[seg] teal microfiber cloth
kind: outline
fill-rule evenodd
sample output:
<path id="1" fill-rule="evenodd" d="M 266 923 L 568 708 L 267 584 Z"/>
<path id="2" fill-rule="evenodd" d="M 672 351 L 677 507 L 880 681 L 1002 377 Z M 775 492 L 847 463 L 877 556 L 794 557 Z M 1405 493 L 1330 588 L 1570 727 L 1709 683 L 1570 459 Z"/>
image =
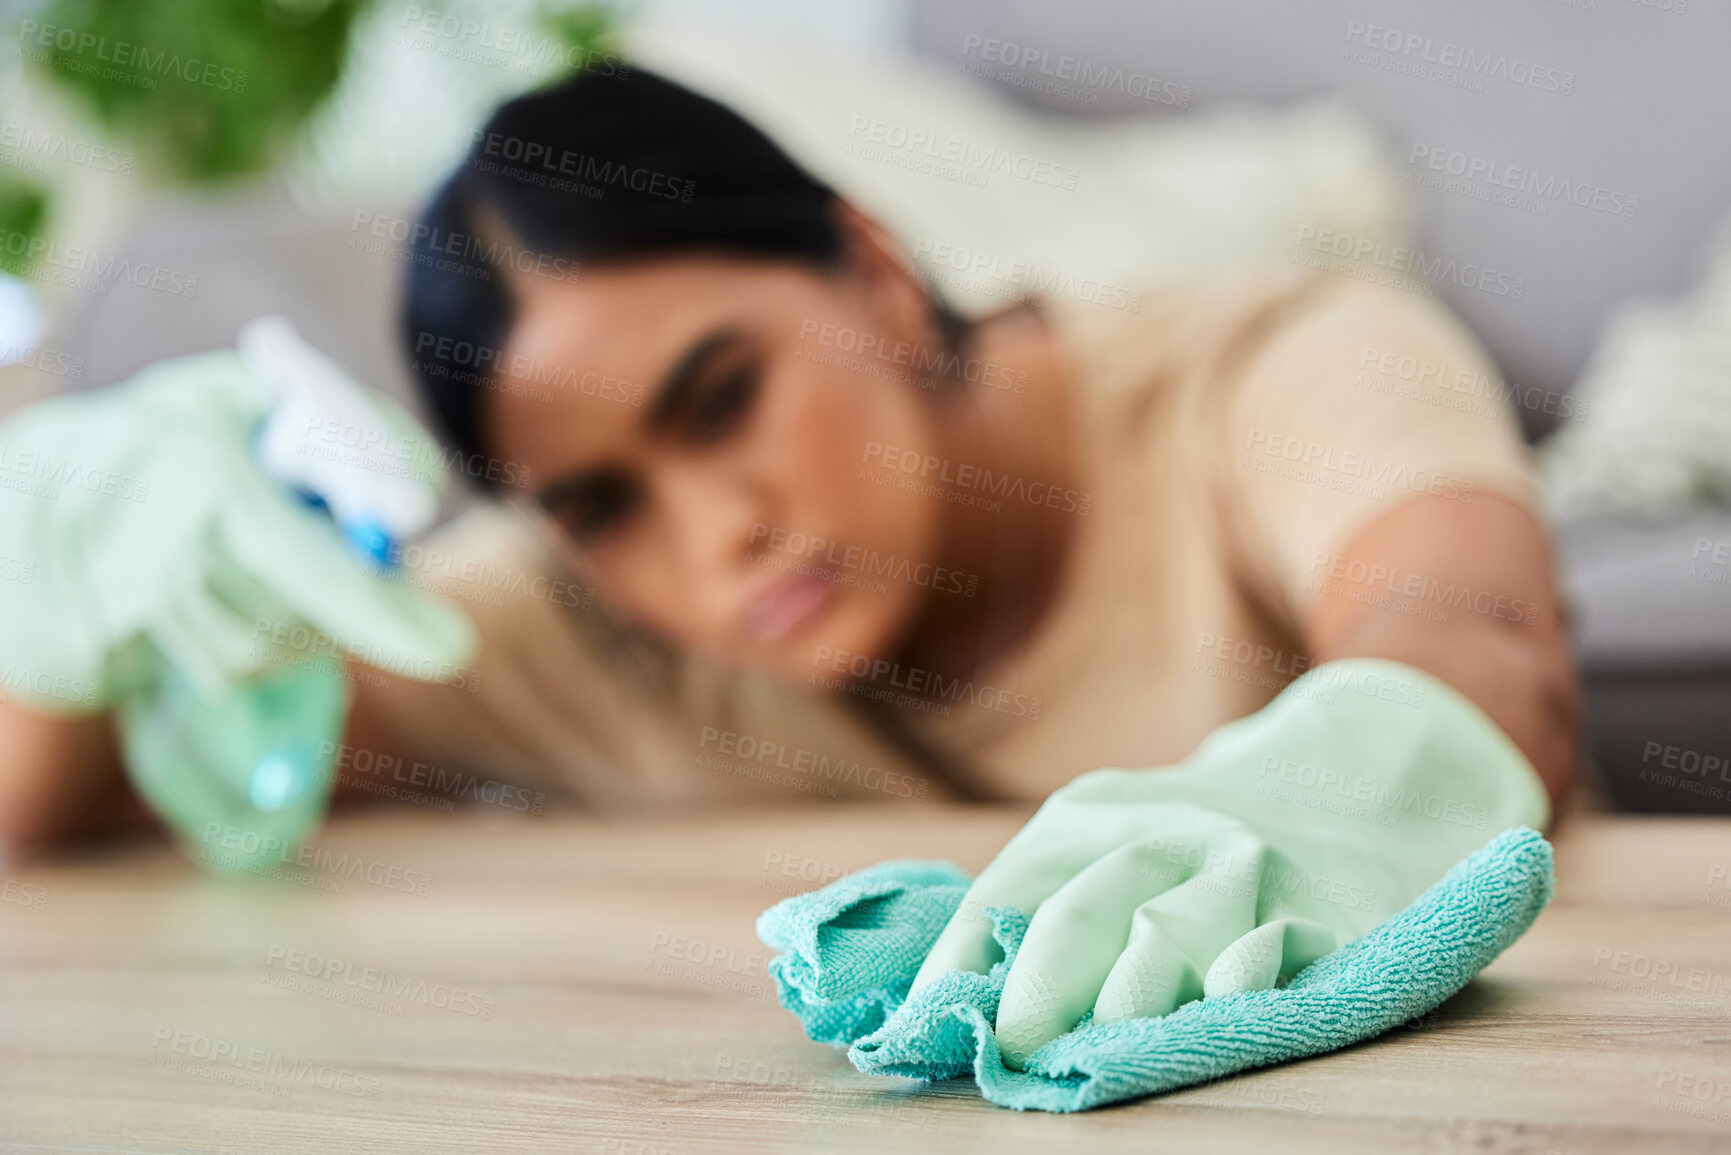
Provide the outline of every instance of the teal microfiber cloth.
<path id="1" fill-rule="evenodd" d="M 769 964 L 782 1004 L 800 1019 L 812 1040 L 850 1046 L 849 1058 L 861 1072 L 936 1080 L 972 1073 L 986 1099 L 1014 1109 L 1071 1112 L 1176 1089 L 1269 1064 L 1316 1055 L 1374 1037 L 1434 1008 L 1453 995 L 1527 929 L 1549 901 L 1553 887 L 1552 848 L 1536 830 L 1523 826 L 1510 828 L 1462 860 L 1402 911 L 1303 969 L 1282 987 L 1200 999 L 1160 1017 L 1082 1024 L 1036 1050 L 1019 1072 L 1005 1067 L 994 1032 L 999 996 L 1029 922 L 1021 910 L 986 907 L 1006 957 L 986 974 L 954 970 L 907 997 L 919 965 L 964 898 L 970 879 L 952 864 L 906 861 L 885 862 L 776 905 L 759 917 L 758 935 L 779 954 Z"/>

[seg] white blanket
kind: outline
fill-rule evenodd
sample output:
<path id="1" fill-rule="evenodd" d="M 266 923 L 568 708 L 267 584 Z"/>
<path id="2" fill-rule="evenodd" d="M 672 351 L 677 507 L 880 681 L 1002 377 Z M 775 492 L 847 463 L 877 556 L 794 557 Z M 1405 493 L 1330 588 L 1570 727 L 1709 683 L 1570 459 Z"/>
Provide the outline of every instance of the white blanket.
<path id="1" fill-rule="evenodd" d="M 1565 520 L 1601 514 L 1664 517 L 1707 504 L 1731 504 L 1731 218 L 1719 225 L 1703 279 L 1691 294 L 1675 302 L 1634 301 L 1624 305 L 1607 323 L 1598 347 L 1572 394 L 1586 406 L 1585 415 L 1550 439 L 1540 451 L 1545 489 L 1553 518 Z"/>
<path id="2" fill-rule="evenodd" d="M 1021 288 L 1017 277 L 1035 278 L 1054 298 L 1099 296 L 1106 306 L 1139 289 L 1261 268 L 1291 266 L 1301 228 L 1331 230 L 1391 246 L 1404 239 L 1409 221 L 1405 191 L 1374 130 L 1342 102 L 1312 102 L 1281 109 L 1230 107 L 1187 114 L 1091 119 L 1040 114 L 938 63 L 725 33 L 711 26 L 647 22 L 626 26 L 627 53 L 640 63 L 735 107 L 811 171 L 886 224 L 959 309 L 975 313 L 1000 307 Z"/>

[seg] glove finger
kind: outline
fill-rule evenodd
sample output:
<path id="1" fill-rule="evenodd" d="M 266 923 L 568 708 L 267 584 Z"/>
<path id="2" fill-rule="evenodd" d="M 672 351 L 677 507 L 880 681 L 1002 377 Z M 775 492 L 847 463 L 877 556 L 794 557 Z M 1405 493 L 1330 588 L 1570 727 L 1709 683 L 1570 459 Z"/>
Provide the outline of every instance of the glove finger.
<path id="1" fill-rule="evenodd" d="M 1099 850 L 1092 846 L 1069 845 L 1007 857 L 1001 853 L 968 890 L 957 913 L 949 920 L 921 965 L 910 990 L 910 995 L 944 974 L 957 970 L 986 974 L 1004 955 L 994 936 L 994 922 L 986 912 L 987 907 L 1006 906 L 1033 913 L 1070 878 L 1098 857 Z"/>
<path id="2" fill-rule="evenodd" d="M 1206 869 L 1136 908 L 1127 944 L 1108 975 L 1093 1009 L 1096 1022 L 1138 1017 L 1158 1017 L 1204 995 L 1203 973 L 1215 957 L 1255 925 L 1260 869 L 1266 850 L 1257 839 L 1239 838 L 1235 853 L 1214 849 Z"/>
<path id="3" fill-rule="evenodd" d="M 1137 912 L 1127 947 L 1114 964 L 1093 1007 L 1093 1022 L 1103 1023 L 1132 1018 L 1159 1017 L 1203 995 L 1203 974 L 1194 961 L 1155 919 L 1142 917 L 1147 904 Z"/>
<path id="4" fill-rule="evenodd" d="M 218 544 L 201 559 L 183 561 L 170 577 L 149 627 L 150 637 L 190 682 L 207 696 L 261 669 L 297 659 L 322 658 L 341 660 L 334 640 L 304 626 L 278 631 L 276 623 L 293 621 L 293 615 L 273 591 L 237 565 Z"/>
<path id="5" fill-rule="evenodd" d="M 1232 943 L 1213 961 L 1204 980 L 1205 998 L 1273 988 L 1287 981 L 1306 966 L 1333 951 L 1338 944 L 1333 930 L 1309 919 L 1284 917 L 1258 926 Z"/>
<path id="6" fill-rule="evenodd" d="M 251 645 L 252 622 L 241 620 L 234 611 L 213 599 L 201 580 L 193 584 L 173 583 L 164 591 L 146 633 L 168 661 L 203 695 L 210 698 L 257 667 L 256 648 Z"/>
<path id="7" fill-rule="evenodd" d="M 1145 847 L 1134 844 L 1117 849 L 1092 863 L 1048 898 L 1034 914 L 1005 982 L 995 1029 L 1006 1065 L 1018 1070 L 1042 1045 L 1070 1030 L 1094 1005 L 1111 970 L 1128 943 L 1133 917 L 1140 905 L 1171 887 L 1170 875 L 1150 870 Z"/>
<path id="8" fill-rule="evenodd" d="M 254 492 L 225 511 L 222 534 L 238 565 L 278 595 L 295 617 L 327 633 L 358 659 L 405 676 L 429 680 L 448 677 L 472 658 L 475 642 L 472 623 L 459 608 L 439 597 L 380 575 L 350 554 L 335 526 L 322 514 L 301 506 L 256 474 L 245 487 Z"/>
<path id="9" fill-rule="evenodd" d="M 1203 965 L 1255 924 L 1255 904 L 1265 843 L 1235 822 L 1187 845 L 1194 853 L 1181 855 L 1177 861 L 1198 863 L 1195 873 L 1176 885 L 1168 840 L 1145 841 L 1120 848 L 1087 868 L 1037 910 L 1005 982 L 996 1031 L 1008 1066 L 1023 1063 L 1037 1049 L 1070 1029 L 1105 996 L 1113 1009 L 1145 1002 L 1156 1014 L 1171 1010 L 1154 995 L 1178 997 L 1184 975 L 1173 954 Z M 1109 993 L 1106 984 L 1134 942 L 1139 952 L 1123 965 L 1118 982 Z M 1145 977 L 1147 990 L 1136 989 Z"/>

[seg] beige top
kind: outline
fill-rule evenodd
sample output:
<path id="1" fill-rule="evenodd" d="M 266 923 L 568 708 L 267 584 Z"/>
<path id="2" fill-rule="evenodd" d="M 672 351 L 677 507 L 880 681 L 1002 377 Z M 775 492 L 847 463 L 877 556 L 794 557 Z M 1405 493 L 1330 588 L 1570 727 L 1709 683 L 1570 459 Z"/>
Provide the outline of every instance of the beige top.
<path id="1" fill-rule="evenodd" d="M 828 797 L 946 797 L 945 781 L 849 706 L 848 693 L 889 701 L 878 708 L 956 764 L 981 793 L 1037 800 L 1080 773 L 1102 766 L 1153 767 L 1183 758 L 1213 727 L 1257 709 L 1307 666 L 1299 627 L 1313 599 L 1348 592 L 1330 584 L 1329 564 L 1365 527 L 1404 501 L 1428 493 L 1469 501 L 1491 492 L 1534 506 L 1529 463 L 1484 352 L 1459 322 L 1429 298 L 1357 281 L 1301 272 L 1218 287 L 1149 294 L 1136 314 L 1077 305 L 1047 313 L 1075 389 L 1083 456 L 1072 551 L 1058 596 L 1027 640 L 972 681 L 949 682 L 899 667 L 851 684 L 826 664 L 804 685 L 653 647 L 617 622 L 590 591 L 562 576 L 526 524 L 507 510 L 485 508 L 457 520 L 405 559 L 408 577 L 456 597 L 475 615 L 482 642 L 475 675 L 459 687 L 377 678 L 379 709 L 443 762 L 578 796 L 600 807 Z M 1450 612 L 1421 591 L 1408 612 Z M 971 497 L 1007 501 L 1042 497 L 1013 491 Z"/>

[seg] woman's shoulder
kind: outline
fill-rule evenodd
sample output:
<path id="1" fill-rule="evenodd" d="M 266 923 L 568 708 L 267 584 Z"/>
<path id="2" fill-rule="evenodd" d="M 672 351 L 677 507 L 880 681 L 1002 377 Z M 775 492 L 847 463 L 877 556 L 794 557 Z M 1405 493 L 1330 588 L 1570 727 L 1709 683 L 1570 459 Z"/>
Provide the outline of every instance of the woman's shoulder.
<path id="1" fill-rule="evenodd" d="M 1133 411 L 1149 410 L 1158 401 L 1217 381 L 1221 373 L 1283 321 L 1303 311 L 1304 304 L 1328 293 L 1334 279 L 1304 270 L 1275 270 L 1240 274 L 1163 286 L 1127 297 L 1123 309 L 1071 302 L 1053 303 L 1042 309 L 1070 378 L 1090 406 L 1111 422 L 1121 422 Z"/>
<path id="2" fill-rule="evenodd" d="M 1072 378 L 1097 405 L 1145 405 L 1157 394 L 1189 389 L 1214 392 L 1228 385 L 1238 369 L 1274 335 L 1308 324 L 1362 323 L 1367 329 L 1391 325 L 1414 326 L 1441 331 L 1462 331 L 1459 321 L 1437 301 L 1375 284 L 1310 269 L 1256 271 L 1160 287 L 1128 298 L 1129 307 L 1112 309 L 1072 302 L 1049 304 L 1043 311 Z"/>

